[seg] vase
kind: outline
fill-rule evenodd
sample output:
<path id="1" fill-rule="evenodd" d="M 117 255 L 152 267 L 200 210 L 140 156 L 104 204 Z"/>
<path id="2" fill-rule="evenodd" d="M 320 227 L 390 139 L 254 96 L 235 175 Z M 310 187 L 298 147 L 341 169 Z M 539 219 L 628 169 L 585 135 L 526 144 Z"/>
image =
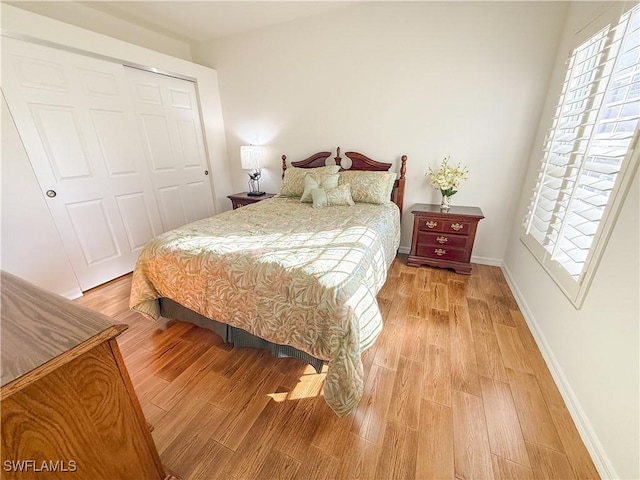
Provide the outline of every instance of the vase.
<path id="1" fill-rule="evenodd" d="M 444 195 L 442 195 L 442 199 L 440 207 L 441 212 L 442 211 L 448 211 L 450 208 L 450 196 Z"/>

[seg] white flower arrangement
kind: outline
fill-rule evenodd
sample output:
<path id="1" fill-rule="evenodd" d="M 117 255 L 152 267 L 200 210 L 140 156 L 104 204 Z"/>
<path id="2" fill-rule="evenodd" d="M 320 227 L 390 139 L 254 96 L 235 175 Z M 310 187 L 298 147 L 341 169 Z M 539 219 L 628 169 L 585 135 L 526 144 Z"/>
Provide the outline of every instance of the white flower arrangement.
<path id="1" fill-rule="evenodd" d="M 461 166 L 453 167 L 449 165 L 450 156 L 446 156 L 443 160 L 439 170 L 434 171 L 429 167 L 429 172 L 424 175 L 429 178 L 429 179 L 433 187 L 441 192 L 444 197 L 449 197 L 455 194 L 457 191 L 461 182 L 467 179 L 468 171 L 466 168 Z"/>

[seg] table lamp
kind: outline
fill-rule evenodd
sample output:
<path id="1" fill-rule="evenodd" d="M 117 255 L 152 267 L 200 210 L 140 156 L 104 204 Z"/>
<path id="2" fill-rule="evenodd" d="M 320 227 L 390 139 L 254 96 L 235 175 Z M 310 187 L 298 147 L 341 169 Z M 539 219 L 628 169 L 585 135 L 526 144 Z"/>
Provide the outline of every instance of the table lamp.
<path id="1" fill-rule="evenodd" d="M 249 146 L 240 146 L 240 155 L 242 168 L 245 170 L 253 170 L 253 172 L 248 173 L 249 177 L 248 186 L 249 184 L 249 189 L 248 196 L 261 196 L 266 193 L 260 190 L 259 180 L 261 175 L 262 149 L 260 146 L 249 145 Z"/>

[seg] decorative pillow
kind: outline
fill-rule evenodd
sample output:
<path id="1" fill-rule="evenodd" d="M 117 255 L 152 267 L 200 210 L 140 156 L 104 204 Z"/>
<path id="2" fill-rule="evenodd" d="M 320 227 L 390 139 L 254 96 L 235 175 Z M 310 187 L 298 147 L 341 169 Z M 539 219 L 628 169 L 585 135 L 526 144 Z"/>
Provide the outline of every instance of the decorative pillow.
<path id="1" fill-rule="evenodd" d="M 316 188 L 311 191 L 311 195 L 313 200 L 313 208 L 320 208 L 328 206 L 351 206 L 355 205 L 354 201 L 352 198 L 350 189 L 348 184 L 345 184 L 332 189 Z"/>
<path id="2" fill-rule="evenodd" d="M 395 172 L 346 170 L 339 173 L 339 185 L 348 184 L 350 185 L 352 197 L 355 202 L 378 204 L 383 204 L 390 201 L 393 187 L 396 177 Z"/>
<path id="3" fill-rule="evenodd" d="M 307 203 L 312 203 L 312 198 L 311 194 L 312 190 L 317 188 L 332 189 L 336 188 L 338 186 L 339 176 L 336 172 L 336 174 L 325 176 L 323 181 L 318 181 L 318 176 L 312 173 L 308 173 L 304 178 L 304 191 L 301 197 L 300 201 Z"/>
<path id="4" fill-rule="evenodd" d="M 321 183 L 326 176 L 338 173 L 340 167 L 336 165 L 332 165 L 328 166 L 311 168 L 288 167 L 285 171 L 283 182 L 283 184 L 279 193 L 280 196 L 299 197 L 303 194 L 305 185 L 304 184 L 304 179 L 307 174 L 312 173 L 315 175 L 317 180 Z"/>

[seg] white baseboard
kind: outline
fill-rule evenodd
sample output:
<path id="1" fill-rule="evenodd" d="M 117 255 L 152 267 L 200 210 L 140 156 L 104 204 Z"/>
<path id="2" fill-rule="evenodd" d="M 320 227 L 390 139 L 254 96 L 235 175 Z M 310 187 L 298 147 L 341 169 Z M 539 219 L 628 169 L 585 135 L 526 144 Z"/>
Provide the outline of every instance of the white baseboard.
<path id="1" fill-rule="evenodd" d="M 404 254 L 409 254 L 411 250 L 411 248 L 406 246 L 401 246 L 398 248 L 398 252 Z"/>
<path id="2" fill-rule="evenodd" d="M 83 296 L 83 292 L 80 290 L 75 290 L 75 289 L 71 291 L 60 295 L 70 300 L 74 300 Z"/>
<path id="3" fill-rule="evenodd" d="M 503 259 L 499 258 L 488 257 L 476 256 L 472 255 L 471 260 L 472 263 L 480 264 L 484 265 L 495 266 L 501 267 L 503 263 Z"/>
<path id="4" fill-rule="evenodd" d="M 508 284 L 534 338 L 566 405 L 568 410 L 601 478 L 615 479 L 620 478 L 616 473 L 615 469 L 597 436 L 577 397 L 573 391 L 539 325 L 506 265 L 502 264 L 501 267 Z"/>

